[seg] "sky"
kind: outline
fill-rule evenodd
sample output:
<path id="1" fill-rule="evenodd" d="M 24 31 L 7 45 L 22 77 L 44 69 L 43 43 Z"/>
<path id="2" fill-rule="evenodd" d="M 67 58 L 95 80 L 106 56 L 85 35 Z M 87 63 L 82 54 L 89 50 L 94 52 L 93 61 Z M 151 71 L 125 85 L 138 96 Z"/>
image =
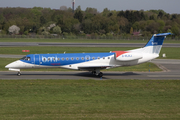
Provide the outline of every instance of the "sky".
<path id="1" fill-rule="evenodd" d="M 110 10 L 115 10 L 119 11 L 124 10 L 145 10 L 143 11 L 150 10 L 157 10 L 161 9 L 165 11 L 167 13 L 173 14 L 174 13 L 180 14 L 180 0 L 75 0 L 75 8 L 79 6 L 81 6 L 81 9 L 84 10 L 88 7 L 96 8 L 99 12 L 101 12 L 105 9 L 103 8 L 107 8 Z M 0 0 L 0 7 L 21 7 L 28 8 L 39 7 L 55 9 L 60 9 L 60 6 L 63 6 L 72 7 L 72 0 Z"/>

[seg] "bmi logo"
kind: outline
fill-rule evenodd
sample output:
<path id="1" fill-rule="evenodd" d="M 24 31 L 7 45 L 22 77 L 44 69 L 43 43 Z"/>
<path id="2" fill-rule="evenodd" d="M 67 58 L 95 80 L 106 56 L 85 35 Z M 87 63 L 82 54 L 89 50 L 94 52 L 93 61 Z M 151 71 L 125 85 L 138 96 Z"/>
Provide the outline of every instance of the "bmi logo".
<path id="1" fill-rule="evenodd" d="M 152 42 L 152 45 L 158 45 L 158 43 L 156 42 Z"/>

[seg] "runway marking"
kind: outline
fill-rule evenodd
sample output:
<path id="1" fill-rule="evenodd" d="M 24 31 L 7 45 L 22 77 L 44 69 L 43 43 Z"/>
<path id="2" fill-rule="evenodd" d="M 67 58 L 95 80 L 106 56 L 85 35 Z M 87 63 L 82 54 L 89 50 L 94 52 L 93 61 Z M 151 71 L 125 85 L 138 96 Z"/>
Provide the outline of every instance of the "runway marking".
<path id="1" fill-rule="evenodd" d="M 180 79 L 180 75 L 148 75 L 148 77 L 170 77 L 174 78 L 175 77 L 179 77 Z"/>

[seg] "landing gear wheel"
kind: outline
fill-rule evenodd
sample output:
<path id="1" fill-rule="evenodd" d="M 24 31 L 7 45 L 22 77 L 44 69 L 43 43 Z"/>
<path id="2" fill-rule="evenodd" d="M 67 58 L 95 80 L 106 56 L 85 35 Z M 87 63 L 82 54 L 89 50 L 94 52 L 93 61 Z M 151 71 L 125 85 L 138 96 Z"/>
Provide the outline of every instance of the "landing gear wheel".
<path id="1" fill-rule="evenodd" d="M 97 75 L 100 77 L 104 76 L 103 75 L 103 73 L 101 72 Z"/>
<path id="2" fill-rule="evenodd" d="M 92 71 L 92 74 L 95 75 L 96 75 L 96 71 Z"/>
<path id="3" fill-rule="evenodd" d="M 17 76 L 21 76 L 21 72 L 19 72 L 18 71 Z"/>

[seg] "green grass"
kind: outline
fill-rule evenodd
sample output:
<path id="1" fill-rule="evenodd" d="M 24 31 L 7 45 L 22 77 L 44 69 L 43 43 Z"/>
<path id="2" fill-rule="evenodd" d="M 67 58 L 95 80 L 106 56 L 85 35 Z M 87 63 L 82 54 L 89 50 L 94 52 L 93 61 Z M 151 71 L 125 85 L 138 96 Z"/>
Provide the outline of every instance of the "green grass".
<path id="1" fill-rule="evenodd" d="M 0 42 L 61 42 L 66 43 L 66 42 L 70 43 L 74 42 L 72 43 L 147 43 L 150 38 L 149 38 L 146 40 L 130 40 L 124 39 L 126 40 L 109 39 L 43 39 L 45 38 L 41 39 L 34 39 L 28 38 L 30 39 L 26 38 L 0 38 Z M 165 43 L 180 43 L 180 40 L 165 40 Z"/>
<path id="2" fill-rule="evenodd" d="M 88 53 L 93 52 L 91 53 L 98 52 L 104 52 L 115 51 L 120 50 L 120 51 L 136 49 L 132 47 L 120 47 L 122 48 L 116 47 L 100 47 L 102 48 L 96 47 L 65 47 L 49 46 L 40 46 L 42 47 L 34 46 L 26 47 L 0 47 L 0 54 L 5 54 L 22 55 L 33 54 L 50 53 L 64 53 L 65 50 L 67 54 L 68 53 L 81 53 L 83 52 Z M 169 48 L 162 47 L 162 48 L 159 59 L 160 58 L 163 59 L 162 56 L 163 52 L 164 54 L 165 52 L 167 57 L 164 59 L 180 59 L 180 47 L 178 48 L 173 48 L 175 47 Z M 30 52 L 28 53 L 23 53 L 22 50 L 30 50 Z"/>
<path id="3" fill-rule="evenodd" d="M 110 39 L 112 40 L 106 39 L 36 39 L 20 38 L 16 38 L 18 39 L 12 38 L 0 38 L 0 42 L 56 42 L 69 43 L 73 43 L 71 42 L 76 43 L 127 43 L 125 42 L 130 43 L 128 42 L 137 43 L 145 43 L 148 41 L 143 40 L 145 41 L 141 40 L 118 40 Z"/>
<path id="4" fill-rule="evenodd" d="M 121 119 L 126 120 L 152 120 L 156 119 L 161 120 L 169 119 L 178 120 L 180 119 L 180 81 L 172 80 L 173 81 L 163 80 L 109 80 L 105 81 L 83 80 L 7 80 L 0 80 L 0 119 L 3 120 L 57 120 L 61 119 L 70 120 L 95 120 L 99 119 L 104 120 L 110 119 L 117 120 Z"/>
<path id="5" fill-rule="evenodd" d="M 28 46 L 24 47 L 0 47 L 0 54 L 8 54 L 21 55 L 32 54 L 51 53 L 64 53 L 66 50 L 66 53 L 81 53 L 83 52 L 88 53 L 93 52 L 91 53 L 98 52 L 107 52 L 119 50 L 125 50 L 132 49 L 134 48 L 122 47 L 124 48 L 115 47 L 111 48 L 107 47 L 66 47 L 50 46 Z M 23 53 L 22 50 L 30 50 L 30 52 L 28 53 Z"/>
<path id="6" fill-rule="evenodd" d="M 110 48 L 104 47 L 98 48 L 100 47 L 65 47 L 49 46 L 40 46 L 42 47 L 35 46 L 31 46 L 29 47 L 0 47 L 0 54 L 15 54 L 20 55 L 33 54 L 38 53 L 36 54 L 45 53 L 64 53 L 65 50 L 67 54 L 68 53 L 74 53 L 91 52 L 109 52 L 115 50 L 119 50 L 119 49 L 123 50 L 134 49 L 132 48 L 120 48 L 116 47 Z M 30 53 L 24 53 L 21 51 L 25 49 L 26 50 L 30 50 Z"/>
<path id="7" fill-rule="evenodd" d="M 171 47 L 173 48 L 169 47 L 169 48 L 162 47 L 162 49 L 160 53 L 159 59 L 176 59 L 180 59 L 180 47 L 176 48 Z M 162 57 L 162 53 L 163 55 L 165 52 L 166 56 L 165 58 Z"/>
<path id="8" fill-rule="evenodd" d="M 139 65 L 124 67 L 120 67 L 106 70 L 103 71 L 113 71 L 128 72 L 150 72 L 148 71 L 152 72 L 163 71 L 158 67 L 157 66 L 157 65 L 153 63 L 147 62 L 148 63 L 144 63 Z"/>
<path id="9" fill-rule="evenodd" d="M 149 63 L 144 63 L 139 65 L 126 67 L 121 67 L 105 70 L 103 71 L 116 71 L 131 72 L 136 71 L 140 72 L 144 71 L 142 72 L 148 72 L 150 70 L 151 72 L 158 71 L 162 71 L 161 69 L 157 67 L 157 65 L 147 62 Z M 0 63 L 1 61 L 0 67 L 0 71 L 7 71 L 9 70 L 5 68 L 6 65 L 16 60 L 17 60 L 19 59 L 11 58 L 0 58 Z M 59 68 L 48 68 L 46 69 L 21 69 L 21 71 L 73 71 L 71 70 Z"/>

